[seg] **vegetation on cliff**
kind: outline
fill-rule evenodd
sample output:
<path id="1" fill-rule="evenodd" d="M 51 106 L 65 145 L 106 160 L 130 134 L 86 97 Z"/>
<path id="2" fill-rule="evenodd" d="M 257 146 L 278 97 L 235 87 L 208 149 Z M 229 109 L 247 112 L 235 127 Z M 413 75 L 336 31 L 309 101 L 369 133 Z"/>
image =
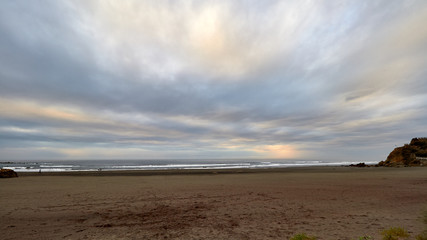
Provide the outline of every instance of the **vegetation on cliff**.
<path id="1" fill-rule="evenodd" d="M 427 138 L 413 138 L 409 144 L 405 144 L 404 146 L 395 148 L 389 155 L 385 161 L 382 161 L 377 165 L 382 166 L 415 166 L 426 165 L 427 159 Z"/>

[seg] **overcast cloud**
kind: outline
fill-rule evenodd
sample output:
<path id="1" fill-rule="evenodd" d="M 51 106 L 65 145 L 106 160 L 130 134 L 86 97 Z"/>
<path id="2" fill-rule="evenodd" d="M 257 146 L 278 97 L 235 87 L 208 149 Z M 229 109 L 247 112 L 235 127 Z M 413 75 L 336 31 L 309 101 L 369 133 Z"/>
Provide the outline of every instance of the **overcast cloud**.
<path id="1" fill-rule="evenodd" d="M 58 1 L 5 0 L 0 3 L 0 160 L 78 159 L 247 158 L 312 159 L 382 161 L 394 147 L 409 142 L 411 138 L 427 136 L 427 0 L 404 1 L 199 1 L 96 1 L 92 0 Z"/>

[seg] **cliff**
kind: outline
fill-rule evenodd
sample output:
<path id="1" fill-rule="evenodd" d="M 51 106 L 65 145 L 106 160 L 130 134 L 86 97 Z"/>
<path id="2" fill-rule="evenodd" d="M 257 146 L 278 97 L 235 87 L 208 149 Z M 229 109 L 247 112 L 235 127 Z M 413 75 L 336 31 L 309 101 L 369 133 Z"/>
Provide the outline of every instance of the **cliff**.
<path id="1" fill-rule="evenodd" d="M 413 138 L 409 144 L 405 144 L 404 146 L 395 148 L 388 156 L 385 161 L 382 161 L 377 165 L 382 166 L 415 166 L 426 165 L 427 157 L 427 138 Z"/>

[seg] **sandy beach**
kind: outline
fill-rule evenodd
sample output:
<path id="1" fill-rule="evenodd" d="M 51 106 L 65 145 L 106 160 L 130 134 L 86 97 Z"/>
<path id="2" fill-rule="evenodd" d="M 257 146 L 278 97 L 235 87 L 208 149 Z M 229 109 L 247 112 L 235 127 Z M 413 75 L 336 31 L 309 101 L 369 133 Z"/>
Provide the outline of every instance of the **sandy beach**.
<path id="1" fill-rule="evenodd" d="M 114 172 L 21 174 L 18 178 L 0 179 L 0 229 L 3 239 L 289 239 L 293 234 L 301 233 L 316 236 L 320 239 L 355 239 L 366 234 L 380 240 L 380 230 L 391 227 L 404 227 L 413 237 L 425 228 L 421 219 L 427 208 L 427 167 L 393 168 L 306 167 L 298 168 L 259 170 L 206 171 Z"/>

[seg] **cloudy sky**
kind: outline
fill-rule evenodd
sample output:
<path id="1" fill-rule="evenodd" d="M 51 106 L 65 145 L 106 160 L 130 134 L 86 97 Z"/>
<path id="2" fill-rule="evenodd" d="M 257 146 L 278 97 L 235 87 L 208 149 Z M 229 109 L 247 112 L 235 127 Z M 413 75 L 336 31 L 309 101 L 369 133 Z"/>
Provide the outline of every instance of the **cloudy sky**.
<path id="1" fill-rule="evenodd" d="M 409 142 L 411 138 L 427 136 L 427 0 L 396 0 L 313 1 L 297 0 L 275 1 L 168 1 L 156 0 L 148 1 L 43 0 L 37 1 L 5 0 L 0 2 L 0 160 L 83 159 L 157 159 L 257 158 L 381 161 L 396 146 Z"/>

